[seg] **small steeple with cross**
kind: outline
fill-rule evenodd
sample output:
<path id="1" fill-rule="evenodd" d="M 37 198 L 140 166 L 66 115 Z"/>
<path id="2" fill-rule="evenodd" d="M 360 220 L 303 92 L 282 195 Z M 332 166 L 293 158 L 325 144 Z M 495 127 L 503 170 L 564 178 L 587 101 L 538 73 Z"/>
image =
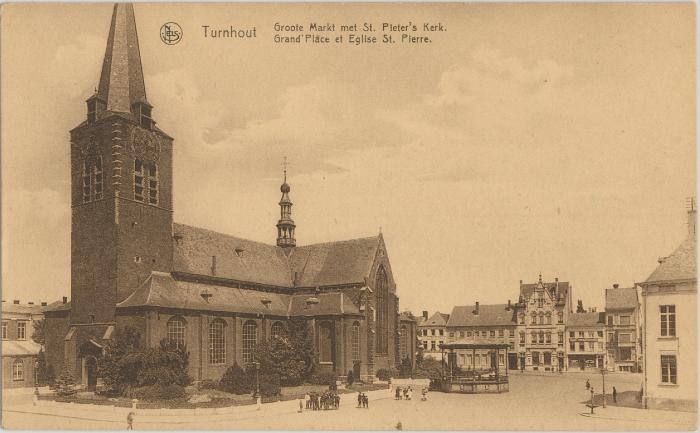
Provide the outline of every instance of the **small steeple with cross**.
<path id="1" fill-rule="evenodd" d="M 287 182 L 287 168 L 289 164 L 286 156 L 285 156 L 282 163 L 284 181 L 280 188 L 282 193 L 282 197 L 279 203 L 281 214 L 280 219 L 277 224 L 278 234 L 277 245 L 281 247 L 294 247 L 296 243 L 294 235 L 295 231 L 295 224 L 291 217 L 291 208 L 293 204 L 288 195 L 291 189 Z"/>

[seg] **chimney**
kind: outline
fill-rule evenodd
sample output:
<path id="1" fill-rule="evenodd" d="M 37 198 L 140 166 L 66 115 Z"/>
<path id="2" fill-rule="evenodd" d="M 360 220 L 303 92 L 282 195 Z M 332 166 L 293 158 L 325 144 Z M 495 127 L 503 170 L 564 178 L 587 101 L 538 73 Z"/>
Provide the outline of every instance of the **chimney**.
<path id="1" fill-rule="evenodd" d="M 13 300 L 13 304 L 17 305 L 21 303 L 20 302 L 19 300 Z"/>
<path id="2" fill-rule="evenodd" d="M 43 301 L 41 302 L 41 306 L 47 306 L 47 302 Z"/>
<path id="3" fill-rule="evenodd" d="M 475 307 L 474 314 L 477 315 L 479 314 L 479 303 L 477 300 L 475 303 Z"/>
<path id="4" fill-rule="evenodd" d="M 29 305 L 34 305 L 34 302 L 33 301 L 29 301 L 28 304 Z"/>
<path id="5" fill-rule="evenodd" d="M 688 233 L 689 237 L 696 237 L 696 218 L 697 220 L 696 211 L 696 204 L 695 197 L 688 197 L 687 202 L 688 228 Z"/>
<path id="6" fill-rule="evenodd" d="M 619 285 L 620 284 L 617 283 L 613 284 L 613 288 L 616 289 L 620 288 L 619 287 Z"/>
<path id="7" fill-rule="evenodd" d="M 428 311 L 424 311 L 426 310 L 422 311 L 422 316 L 426 321 L 428 318 Z"/>
<path id="8" fill-rule="evenodd" d="M 62 299 L 62 303 L 65 304 L 67 303 L 67 298 L 65 295 Z"/>
<path id="9" fill-rule="evenodd" d="M 212 276 L 216 276 L 216 257 L 214 254 L 212 257 L 211 272 Z"/>

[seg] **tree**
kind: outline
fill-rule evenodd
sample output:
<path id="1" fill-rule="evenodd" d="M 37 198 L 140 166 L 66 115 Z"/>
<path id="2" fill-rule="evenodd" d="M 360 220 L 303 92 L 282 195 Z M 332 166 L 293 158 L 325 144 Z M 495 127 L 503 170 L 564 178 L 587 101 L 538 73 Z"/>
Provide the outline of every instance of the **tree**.
<path id="1" fill-rule="evenodd" d="M 42 348 L 37 355 L 37 386 L 43 386 L 51 382 L 50 381 L 48 375 L 49 371 L 46 362 L 46 357 Z"/>
<path id="2" fill-rule="evenodd" d="M 247 374 L 236 362 L 234 365 L 228 368 L 219 382 L 218 390 L 219 389 L 223 391 L 240 395 L 249 393 L 251 390 L 251 383 Z"/>
<path id="3" fill-rule="evenodd" d="M 69 369 L 65 366 L 59 377 L 56 379 L 55 384 L 56 394 L 59 396 L 71 396 L 77 393 L 77 390 L 73 387 L 75 380 L 72 374 Z"/>
<path id="4" fill-rule="evenodd" d="M 582 300 L 579 299 L 577 302 L 577 306 L 576 313 L 584 313 L 585 311 Z"/>
<path id="5" fill-rule="evenodd" d="M 401 362 L 399 366 L 399 375 L 402 377 L 407 377 L 411 376 L 413 369 L 412 363 L 409 357 L 405 357 Z"/>
<path id="6" fill-rule="evenodd" d="M 317 365 L 316 356 L 311 329 L 307 320 L 300 318 L 295 318 L 288 322 L 288 338 L 290 343 L 294 349 L 299 359 L 304 362 L 304 371 L 302 378 L 306 381 L 317 369 Z"/>
<path id="7" fill-rule="evenodd" d="M 140 333 L 133 328 L 127 327 L 116 332 L 112 340 L 108 342 L 104 349 L 103 355 L 98 362 L 98 375 L 102 378 L 105 385 L 112 391 L 123 394 L 127 389 L 158 385 L 160 387 L 166 387 L 170 385 L 186 386 L 191 380 L 187 373 L 189 355 L 184 347 L 178 347 L 174 344 L 164 339 L 158 347 L 144 349 L 141 345 Z"/>
<path id="8" fill-rule="evenodd" d="M 299 385 L 305 377 L 307 369 L 305 360 L 303 355 L 292 342 L 293 339 L 280 336 L 274 336 L 269 340 L 261 343 L 256 346 L 254 352 L 254 358 L 260 365 L 260 373 L 264 375 L 276 375 L 283 386 L 292 386 Z"/>
<path id="9" fill-rule="evenodd" d="M 421 341 L 417 339 L 416 342 L 417 351 L 416 354 L 416 365 L 418 368 L 421 364 L 424 358 L 424 350 L 423 345 Z"/>
<path id="10" fill-rule="evenodd" d="M 44 346 L 45 342 L 45 319 L 41 319 L 33 321 L 33 329 L 32 340 L 36 343 Z"/>

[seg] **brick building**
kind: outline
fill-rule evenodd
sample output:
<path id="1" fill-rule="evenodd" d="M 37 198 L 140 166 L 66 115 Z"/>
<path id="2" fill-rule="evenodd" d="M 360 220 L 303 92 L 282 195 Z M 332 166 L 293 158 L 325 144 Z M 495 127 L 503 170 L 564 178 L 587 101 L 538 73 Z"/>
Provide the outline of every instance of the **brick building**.
<path id="1" fill-rule="evenodd" d="M 466 306 L 454 306 L 446 326 L 448 334 L 448 342 L 459 342 L 473 344 L 488 344 L 497 343 L 508 344 L 511 350 L 515 349 L 517 321 L 517 310 L 510 302 L 507 304 L 481 305 L 477 301 L 474 305 Z M 508 359 L 506 359 L 506 352 L 499 353 L 499 360 L 491 359 L 492 350 L 484 349 L 476 349 L 472 351 L 456 349 L 456 364 L 462 368 L 473 366 L 478 369 L 488 369 L 497 361 L 500 369 L 517 369 L 517 352 L 508 352 Z"/>
<path id="2" fill-rule="evenodd" d="M 163 337 L 185 345 L 190 353 L 190 375 L 196 380 L 219 379 L 229 365 L 250 363 L 254 345 L 272 335 L 284 333 L 287 320 L 303 317 L 311 326 L 321 369 L 371 380 L 377 368 L 397 366 L 400 356 L 399 301 L 383 235 L 297 247 L 291 211 L 290 187 L 285 180 L 281 187 L 280 218 L 276 225 L 277 243 L 270 245 L 173 222 L 173 138 L 157 127 L 145 89 L 133 4 L 115 4 L 98 89 L 87 101 L 87 118 L 71 132 L 72 231 L 71 246 L 71 303 L 62 303 L 48 311 L 47 356 L 57 372 L 65 363 L 88 388 L 96 386 L 96 362 L 106 341 L 112 338 L 116 329 L 127 325 L 137 328 L 148 346 L 157 345 Z"/>
<path id="3" fill-rule="evenodd" d="M 605 311 L 607 331 L 607 347 L 608 369 L 615 371 L 637 372 L 641 366 L 641 346 L 640 342 L 641 334 L 640 306 L 636 287 L 628 287 L 622 288 L 615 283 L 612 288 L 605 290 Z"/>
<path id="4" fill-rule="evenodd" d="M 606 364 L 606 340 L 605 313 L 596 312 L 570 313 L 566 327 L 566 336 L 568 343 L 566 354 L 568 370 L 583 370 L 589 368 L 593 368 L 597 369 L 604 368 Z"/>
<path id="5" fill-rule="evenodd" d="M 428 311 L 423 311 L 417 325 L 418 331 L 418 339 L 423 349 L 423 356 L 437 359 L 441 359 L 440 345 L 447 342 L 447 334 L 446 325 L 449 319 L 449 314 L 435 312 L 432 316 L 428 317 Z"/>
<path id="6" fill-rule="evenodd" d="M 22 305 L 19 300 L 15 300 L 11 303 L 2 300 L 2 354 L 3 388 L 28 387 L 35 386 L 35 370 L 37 359 L 41 346 L 33 341 L 34 323 L 44 317 L 42 311 L 47 303 L 35 304 L 31 302 Z"/>

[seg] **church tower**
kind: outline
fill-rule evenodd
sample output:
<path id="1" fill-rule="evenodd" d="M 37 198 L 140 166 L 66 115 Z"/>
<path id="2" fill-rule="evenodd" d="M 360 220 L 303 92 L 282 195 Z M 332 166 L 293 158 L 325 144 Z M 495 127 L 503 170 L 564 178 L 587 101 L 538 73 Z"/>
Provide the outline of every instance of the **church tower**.
<path id="1" fill-rule="evenodd" d="M 295 224 L 291 217 L 291 208 L 293 204 L 289 197 L 290 187 L 287 183 L 286 174 L 287 176 L 286 163 L 286 159 L 285 157 L 284 170 L 284 181 L 280 188 L 282 195 L 281 199 L 279 203 L 280 207 L 281 215 L 280 219 L 277 224 L 278 235 L 277 240 L 277 246 L 282 247 L 294 247 L 296 243 L 294 234 L 295 230 Z"/>
<path id="2" fill-rule="evenodd" d="M 87 101 L 86 119 L 71 132 L 71 205 L 72 209 L 71 266 L 72 323 L 109 323 L 115 320 L 115 305 L 127 297 L 155 270 L 169 272 L 172 266 L 172 138 L 156 127 L 146 95 L 133 7 L 130 3 L 119 3 L 114 5 L 109 34 L 98 87 Z"/>

